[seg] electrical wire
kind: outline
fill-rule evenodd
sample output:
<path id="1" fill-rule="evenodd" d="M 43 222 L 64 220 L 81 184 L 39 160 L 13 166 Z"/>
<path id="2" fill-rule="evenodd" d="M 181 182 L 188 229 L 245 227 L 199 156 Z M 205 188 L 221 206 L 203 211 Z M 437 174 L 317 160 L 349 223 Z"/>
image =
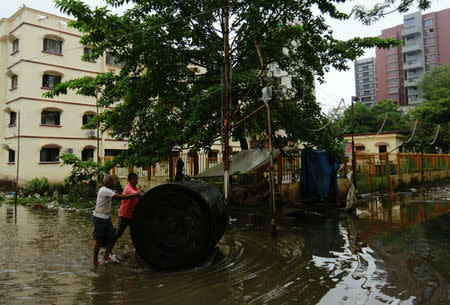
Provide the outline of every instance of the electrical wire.
<path id="1" fill-rule="evenodd" d="M 402 145 L 407 144 L 412 140 L 415 134 L 417 126 L 418 120 L 417 118 L 416 121 L 415 121 L 412 133 L 409 139 L 405 142 L 404 142 L 400 145 L 396 147 L 387 153 L 389 154 L 394 151 L 401 147 Z"/>
<path id="2" fill-rule="evenodd" d="M 317 129 L 310 129 L 306 127 L 303 127 L 303 128 L 312 132 L 316 132 L 320 131 L 324 129 L 330 124 L 331 124 L 332 120 L 335 116 L 337 112 L 338 110 L 339 112 L 342 102 L 343 104 L 344 99 L 342 98 L 336 110 L 325 125 Z"/>
<path id="3" fill-rule="evenodd" d="M 387 120 L 388 116 L 389 113 L 387 111 L 385 114 L 385 117 L 381 127 L 377 133 L 375 135 L 371 136 L 364 136 L 365 138 L 370 139 L 374 138 L 378 136 L 382 130 Z"/>
<path id="4" fill-rule="evenodd" d="M 430 144 L 429 142 L 429 145 L 433 145 L 437 139 L 440 127 L 440 124 L 438 124 L 436 131 L 436 133 L 434 139 Z"/>

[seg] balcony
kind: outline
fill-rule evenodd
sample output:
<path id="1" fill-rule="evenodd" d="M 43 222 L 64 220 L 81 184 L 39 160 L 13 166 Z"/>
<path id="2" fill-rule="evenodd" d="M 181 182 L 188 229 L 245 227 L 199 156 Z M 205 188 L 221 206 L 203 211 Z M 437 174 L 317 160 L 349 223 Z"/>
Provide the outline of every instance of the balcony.
<path id="1" fill-rule="evenodd" d="M 405 79 L 404 86 L 407 87 L 416 87 L 418 83 L 419 79 L 419 77 L 412 77 L 414 78 L 410 78 L 406 80 Z"/>
<path id="2" fill-rule="evenodd" d="M 407 44 L 402 47 L 402 52 L 404 53 L 408 53 L 420 51 L 423 51 L 423 44 L 417 42 L 415 43 Z"/>
<path id="3" fill-rule="evenodd" d="M 417 25 L 410 25 L 412 26 L 404 27 L 402 29 L 402 36 L 420 35 L 422 32 L 422 28 Z"/>
<path id="4" fill-rule="evenodd" d="M 424 61 L 421 59 L 416 59 L 412 60 L 405 61 L 403 66 L 404 70 L 410 69 L 423 68 L 424 68 Z"/>

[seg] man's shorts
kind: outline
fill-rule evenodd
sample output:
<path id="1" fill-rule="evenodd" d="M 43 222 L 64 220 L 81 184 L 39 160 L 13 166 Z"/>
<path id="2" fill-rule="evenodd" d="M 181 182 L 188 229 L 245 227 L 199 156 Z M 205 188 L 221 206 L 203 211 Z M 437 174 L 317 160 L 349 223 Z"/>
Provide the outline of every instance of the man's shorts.
<path id="1" fill-rule="evenodd" d="M 112 223 L 111 218 L 105 219 L 94 216 L 92 217 L 94 226 L 93 237 L 95 240 L 99 241 L 101 246 L 105 246 L 108 244 L 112 244 L 115 240 L 115 229 Z"/>

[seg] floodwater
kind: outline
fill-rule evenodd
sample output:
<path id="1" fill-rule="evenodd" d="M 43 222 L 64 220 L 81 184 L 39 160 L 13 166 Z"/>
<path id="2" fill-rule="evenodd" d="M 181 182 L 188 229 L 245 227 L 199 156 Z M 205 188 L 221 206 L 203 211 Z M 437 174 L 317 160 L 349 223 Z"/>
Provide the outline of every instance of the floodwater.
<path id="1" fill-rule="evenodd" d="M 204 266 L 193 269 L 173 272 L 154 272 L 135 254 L 128 235 L 120 240 L 113 253 L 122 262 L 118 265 L 103 265 L 96 269 L 92 267 L 91 217 L 88 213 L 59 210 L 36 210 L 31 207 L 0 204 L 0 304 L 268 304 L 449 304 L 450 259 L 450 186 L 433 188 L 425 193 L 405 193 L 392 196 L 365 197 L 354 216 L 336 213 L 324 217 L 314 212 L 281 227 L 278 237 L 273 238 L 264 230 L 246 230 L 237 222 L 232 224 L 219 244 L 216 253 Z"/>

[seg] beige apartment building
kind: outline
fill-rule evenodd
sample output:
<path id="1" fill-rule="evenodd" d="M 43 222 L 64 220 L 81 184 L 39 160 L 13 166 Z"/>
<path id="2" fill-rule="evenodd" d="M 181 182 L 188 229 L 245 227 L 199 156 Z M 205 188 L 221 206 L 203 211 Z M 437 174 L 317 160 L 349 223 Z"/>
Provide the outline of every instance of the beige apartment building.
<path id="1" fill-rule="evenodd" d="M 80 33 L 74 29 L 67 27 L 68 19 L 29 8 L 23 7 L 11 17 L 0 20 L 0 151 L 0 179 L 15 180 L 19 163 L 19 178 L 21 185 L 35 177 L 46 177 L 52 182 L 61 182 L 70 171 L 70 167 L 62 167 L 57 157 L 64 153 L 73 153 L 84 160 L 95 157 L 97 148 L 101 157 L 115 155 L 127 147 L 127 142 L 111 139 L 106 133 L 97 135 L 96 130 L 85 129 L 81 126 L 90 120 L 96 112 L 95 99 L 81 96 L 72 93 L 52 99 L 44 98 L 43 94 L 61 82 L 87 75 L 94 76 L 101 72 L 116 71 L 120 68 L 108 54 L 95 61 L 86 61 L 81 58 L 84 53 L 88 53 L 89 49 L 80 44 Z M 99 147 L 97 147 L 97 137 L 99 137 Z"/>

